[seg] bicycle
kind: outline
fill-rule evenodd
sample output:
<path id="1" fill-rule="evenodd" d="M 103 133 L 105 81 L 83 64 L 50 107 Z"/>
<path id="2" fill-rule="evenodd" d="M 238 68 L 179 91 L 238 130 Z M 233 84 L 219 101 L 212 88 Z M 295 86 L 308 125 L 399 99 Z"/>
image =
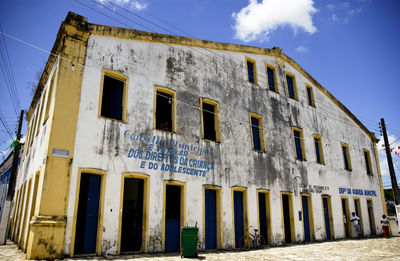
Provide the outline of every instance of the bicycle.
<path id="1" fill-rule="evenodd" d="M 245 234 L 245 235 L 240 238 L 239 245 L 241 249 L 246 250 L 250 249 L 250 247 L 255 248 L 263 248 L 265 245 L 265 239 L 259 232 L 258 234 L 258 229 L 254 229 L 254 234 L 251 234 L 248 230 Z M 250 228 L 252 227 L 251 225 Z"/>

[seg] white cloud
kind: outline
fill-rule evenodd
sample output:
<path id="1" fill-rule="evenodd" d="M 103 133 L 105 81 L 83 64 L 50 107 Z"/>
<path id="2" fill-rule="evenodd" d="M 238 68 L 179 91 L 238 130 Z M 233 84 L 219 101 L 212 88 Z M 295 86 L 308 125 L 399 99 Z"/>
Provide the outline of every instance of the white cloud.
<path id="1" fill-rule="evenodd" d="M 148 3 L 144 2 L 141 2 L 133 0 L 97 0 L 103 4 L 112 3 L 119 6 L 124 7 L 126 6 L 131 9 L 143 10 L 147 8 L 148 7 Z"/>
<path id="2" fill-rule="evenodd" d="M 330 18 L 328 19 L 333 22 L 336 22 L 340 19 L 335 15 L 337 14 L 332 14 Z"/>
<path id="3" fill-rule="evenodd" d="M 287 25 L 296 33 L 298 29 L 302 29 L 306 32 L 310 34 L 317 32 L 317 28 L 313 25 L 312 16 L 317 11 L 312 0 L 263 0 L 260 3 L 256 0 L 249 0 L 249 4 L 237 13 L 233 13 L 232 16 L 235 21 L 234 29 L 235 31 L 235 37 L 246 42 L 257 40 L 264 37 L 265 33 Z"/>
<path id="4" fill-rule="evenodd" d="M 333 4 L 329 4 L 326 6 L 328 10 L 334 10 L 335 9 L 335 5 Z"/>
<path id="5" fill-rule="evenodd" d="M 148 4 L 146 3 L 142 3 L 135 1 L 131 4 L 131 7 L 133 7 L 138 10 L 143 10 L 147 8 Z"/>
<path id="6" fill-rule="evenodd" d="M 298 46 L 295 50 L 300 53 L 304 53 L 308 51 L 308 49 L 303 46 Z"/>

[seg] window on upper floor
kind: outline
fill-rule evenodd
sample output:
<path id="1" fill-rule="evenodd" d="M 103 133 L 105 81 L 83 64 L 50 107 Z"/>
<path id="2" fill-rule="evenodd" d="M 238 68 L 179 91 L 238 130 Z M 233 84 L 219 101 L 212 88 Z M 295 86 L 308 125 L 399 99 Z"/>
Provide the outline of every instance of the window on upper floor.
<path id="1" fill-rule="evenodd" d="M 220 142 L 219 122 L 218 111 L 218 104 L 210 100 L 201 98 L 201 102 L 202 132 L 203 139 L 205 139 L 213 141 Z"/>
<path id="2" fill-rule="evenodd" d="M 36 110 L 38 109 L 34 110 L 34 116 L 33 114 L 31 119 L 32 123 L 32 127 L 30 131 L 30 136 L 29 138 L 30 142 L 29 146 L 31 146 L 33 142 L 33 140 L 35 136 L 34 134 L 35 132 L 37 121 L 38 116 L 37 118 L 38 111 Z"/>
<path id="3" fill-rule="evenodd" d="M 293 99 L 298 100 L 297 89 L 295 81 L 295 77 L 293 75 L 287 74 L 286 75 L 286 80 L 288 95 L 288 97 Z"/>
<path id="4" fill-rule="evenodd" d="M 294 146 L 296 157 L 296 159 L 301 160 L 306 160 L 304 143 L 303 132 L 301 129 L 297 128 L 294 127 L 293 130 Z"/>
<path id="5" fill-rule="evenodd" d="M 314 144 L 316 156 L 316 162 L 320 164 L 324 164 L 324 157 L 322 145 L 321 137 L 317 136 L 319 135 L 315 135 L 313 136 L 314 142 Z"/>
<path id="6" fill-rule="evenodd" d="M 175 104 L 175 92 L 166 88 L 160 87 L 156 87 L 155 94 L 155 103 L 154 128 L 160 130 L 170 132 L 176 132 L 175 123 L 175 111 L 176 113 Z"/>
<path id="7" fill-rule="evenodd" d="M 258 151 L 265 151 L 265 146 L 263 130 L 263 125 L 261 116 L 258 115 L 253 113 L 250 113 L 250 118 L 251 130 L 252 140 L 253 150 Z"/>
<path id="8" fill-rule="evenodd" d="M 50 111 L 50 107 L 52 100 L 52 95 L 54 87 L 55 82 L 55 78 L 57 71 L 57 69 L 53 74 L 50 84 L 48 88 L 48 92 L 47 97 L 45 113 L 43 124 L 46 122 L 49 116 Z M 42 97 L 45 98 L 45 96 Z"/>
<path id="9" fill-rule="evenodd" d="M 246 58 L 246 63 L 247 71 L 248 81 L 252 83 L 257 84 L 256 66 L 256 65 L 255 61 L 249 58 Z"/>
<path id="10" fill-rule="evenodd" d="M 372 175 L 373 174 L 372 172 L 372 168 L 370 154 L 369 150 L 365 149 L 363 151 L 366 167 L 366 170 L 368 175 Z"/>
<path id="11" fill-rule="evenodd" d="M 350 155 L 349 150 L 349 146 L 347 144 L 343 143 L 341 145 L 343 155 L 344 163 L 344 168 L 349 171 L 351 171 L 352 170 L 351 163 Z"/>
<path id="12" fill-rule="evenodd" d="M 267 77 L 268 89 L 271 91 L 279 93 L 278 92 L 276 77 L 276 73 L 275 68 L 270 65 L 266 65 L 267 75 Z"/>
<path id="13" fill-rule="evenodd" d="M 40 110 L 38 118 L 38 122 L 36 132 L 36 134 L 37 136 L 40 129 L 41 125 L 41 121 L 42 115 L 44 104 L 45 96 L 46 98 L 47 88 L 46 91 L 45 91 L 40 103 Z"/>
<path id="14" fill-rule="evenodd" d="M 101 93 L 100 97 L 101 101 L 100 112 L 100 116 L 111 119 L 126 122 L 126 107 L 127 77 L 119 73 L 112 71 L 107 70 L 103 70 L 103 79 L 101 89 Z"/>
<path id="15" fill-rule="evenodd" d="M 309 105 L 313 107 L 315 107 L 315 102 L 314 98 L 313 89 L 312 87 L 307 85 L 306 87 L 307 95 L 307 100 Z"/>

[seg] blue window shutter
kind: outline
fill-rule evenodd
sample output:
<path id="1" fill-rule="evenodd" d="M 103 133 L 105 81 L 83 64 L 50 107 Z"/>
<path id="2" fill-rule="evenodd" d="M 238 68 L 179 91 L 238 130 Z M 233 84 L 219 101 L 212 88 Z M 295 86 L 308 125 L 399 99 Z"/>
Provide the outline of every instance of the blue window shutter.
<path id="1" fill-rule="evenodd" d="M 346 170 L 350 170 L 347 156 L 346 147 L 344 146 L 342 146 L 343 155 L 344 159 L 345 168 Z"/>
<path id="2" fill-rule="evenodd" d="M 276 92 L 274 91 L 276 91 L 275 87 L 274 70 L 268 67 L 267 68 L 267 72 L 268 82 L 269 90 Z"/>
<path id="3" fill-rule="evenodd" d="M 309 105 L 313 106 L 312 96 L 311 92 L 311 88 L 307 87 L 308 102 Z"/>
<path id="4" fill-rule="evenodd" d="M 253 63 L 249 61 L 247 61 L 248 76 L 249 82 L 255 83 L 254 76 L 254 72 Z"/>
<path id="5" fill-rule="evenodd" d="M 316 153 L 317 162 L 320 163 L 321 163 L 321 159 L 320 150 L 319 141 L 316 137 L 314 140 Z"/>
<path id="6" fill-rule="evenodd" d="M 295 130 L 293 132 L 294 136 L 296 152 L 296 158 L 300 160 L 303 160 L 303 156 L 301 144 L 301 139 L 300 132 Z"/>
<path id="7" fill-rule="evenodd" d="M 294 87 L 293 82 L 293 78 L 291 76 L 287 75 L 286 77 L 287 81 L 288 89 L 289 98 L 295 99 Z"/>
<path id="8" fill-rule="evenodd" d="M 259 120 L 257 118 L 253 117 L 251 117 L 252 130 L 253 138 L 253 146 L 254 150 L 260 151 L 261 149 L 260 135 L 259 128 Z"/>

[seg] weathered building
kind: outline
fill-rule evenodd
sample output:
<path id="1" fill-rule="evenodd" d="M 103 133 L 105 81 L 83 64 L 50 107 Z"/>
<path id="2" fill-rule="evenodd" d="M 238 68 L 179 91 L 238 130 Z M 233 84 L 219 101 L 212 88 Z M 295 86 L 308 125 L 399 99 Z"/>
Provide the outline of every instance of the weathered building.
<path id="1" fill-rule="evenodd" d="M 18 181 L 11 236 L 27 253 L 27 258 L 46 258 L 91 253 L 111 255 L 132 251 L 155 252 L 179 251 L 179 227 L 187 224 L 199 226 L 199 249 L 229 249 L 237 247 L 240 236 L 257 227 L 271 245 L 293 242 L 328 240 L 353 236 L 354 232 L 349 221 L 350 212 L 356 211 L 361 218 L 364 236 L 381 232 L 378 221 L 383 212 L 383 200 L 375 137 L 358 119 L 303 69 L 276 47 L 269 49 L 214 42 L 87 23 L 86 18 L 70 13 L 61 26 L 27 116 L 28 126 L 26 146 Z"/>
<path id="2" fill-rule="evenodd" d="M 7 200 L 7 196 L 10 192 L 8 191 L 9 187 L 12 170 L 13 159 L 15 151 L 11 151 L 7 157 L 0 165 L 0 245 L 5 244 L 7 239 L 6 235 L 9 218 L 10 210 L 12 203 L 10 199 L 12 199 L 12 193 L 9 200 Z M 19 165 L 23 149 L 23 144 L 22 144 L 18 159 L 18 165 Z"/>

